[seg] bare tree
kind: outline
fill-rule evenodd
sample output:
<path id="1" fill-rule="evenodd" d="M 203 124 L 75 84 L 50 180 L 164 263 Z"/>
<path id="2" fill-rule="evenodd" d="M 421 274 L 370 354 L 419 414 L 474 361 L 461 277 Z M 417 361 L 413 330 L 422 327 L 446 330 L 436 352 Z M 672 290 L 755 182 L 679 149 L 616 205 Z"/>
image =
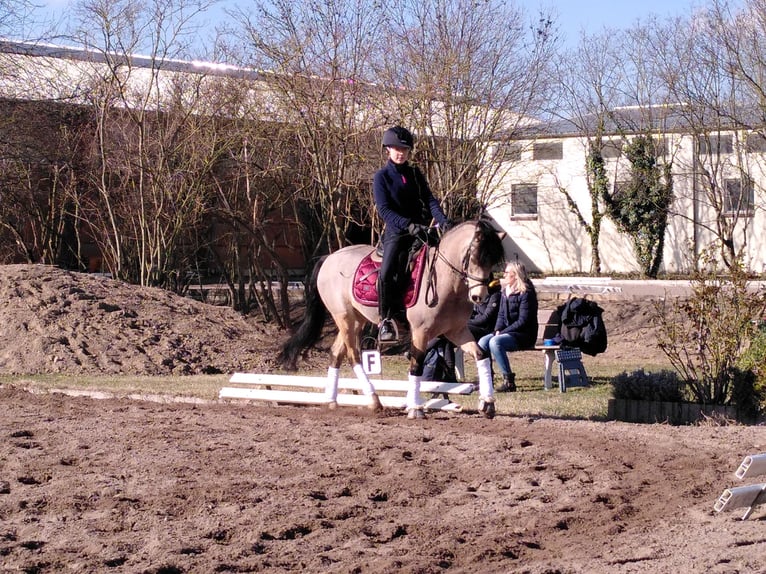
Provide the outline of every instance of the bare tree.
<path id="1" fill-rule="evenodd" d="M 731 74 L 732 96 L 729 104 L 723 109 L 731 114 L 729 124 L 737 131 L 732 134 L 735 139 L 731 167 L 725 168 L 723 185 L 718 186 L 723 197 L 721 202 L 711 201 L 724 212 L 716 218 L 716 235 L 721 241 L 724 262 L 731 267 L 740 263 L 735 256 L 744 252 L 747 248 L 748 234 L 758 233 L 753 226 L 755 212 L 762 209 L 763 202 L 755 199 L 766 197 L 766 191 L 760 183 L 761 178 L 752 176 L 765 170 L 762 152 L 766 151 L 766 46 L 763 34 L 763 27 L 766 22 L 766 2 L 762 0 L 748 0 L 736 12 L 727 1 L 713 0 L 708 13 L 714 39 L 722 51 L 723 67 Z M 738 180 L 740 185 L 730 185 Z"/>
<path id="2" fill-rule="evenodd" d="M 713 2 L 710 10 L 694 14 L 691 18 L 673 21 L 657 28 L 651 40 L 655 56 L 655 70 L 664 83 L 669 96 L 678 103 L 677 112 L 683 128 L 693 139 L 694 148 L 691 161 L 684 164 L 676 162 L 676 168 L 690 174 L 693 179 L 690 201 L 695 205 L 693 248 L 697 255 L 712 242 L 718 245 L 723 263 L 728 267 L 737 265 L 747 245 L 747 234 L 752 222 L 752 202 L 748 200 L 751 181 L 747 175 L 744 155 L 746 148 L 742 135 L 743 121 L 752 111 L 751 99 L 742 80 L 741 70 L 732 65 L 744 50 L 749 51 L 753 46 L 740 44 L 734 39 L 744 32 L 723 3 Z"/>
<path id="3" fill-rule="evenodd" d="M 88 0 L 81 5 L 82 21 L 76 39 L 94 52 L 91 82 L 87 96 L 94 112 L 93 165 L 89 183 L 96 193 L 81 195 L 80 215 L 99 245 L 108 269 L 116 276 L 140 283 L 178 288 L 193 255 L 194 239 L 203 225 L 209 176 L 217 158 L 215 107 L 209 100 L 211 80 L 203 75 L 174 73 L 169 65 L 172 60 L 188 54 L 185 48 L 199 3 L 188 4 L 182 0 L 156 0 L 147 11 L 145 5 L 134 0 L 119 2 Z M 148 50 L 148 56 L 136 57 L 141 50 Z"/>
<path id="4" fill-rule="evenodd" d="M 35 3 L 30 0 L 0 0 L 0 36 L 7 37 L 14 37 L 18 39 L 23 39 L 32 31 L 29 29 L 34 27 L 33 19 L 35 7 Z"/>
<path id="5" fill-rule="evenodd" d="M 513 4 L 498 1 L 472 2 L 461 0 L 396 0 L 386 4 L 379 17 L 386 31 L 384 55 L 376 64 L 380 84 L 387 90 L 381 106 L 387 122 L 403 122 L 421 136 L 416 159 L 424 164 L 430 183 L 454 218 L 476 216 L 481 208 L 489 204 L 500 180 L 514 166 L 502 154 L 494 153 L 498 143 L 514 139 L 541 114 L 551 89 L 549 63 L 556 43 L 551 18 L 542 13 L 528 23 L 526 14 Z"/>
<path id="6" fill-rule="evenodd" d="M 309 226 L 302 230 L 317 254 L 346 245 L 348 229 L 354 224 L 369 225 L 369 190 L 368 183 L 371 171 L 367 154 L 370 126 L 377 123 L 372 105 L 377 95 L 369 83 L 369 59 L 374 53 L 381 27 L 370 15 L 370 4 L 362 0 L 316 0 L 298 3 L 287 0 L 258 3 L 252 13 L 236 12 L 249 57 L 244 62 L 254 67 L 272 72 L 268 79 L 270 107 L 270 120 L 284 122 L 293 130 L 295 149 L 296 200 L 311 211 Z M 320 234 L 311 236 L 311 227 L 319 228 Z M 365 217 L 361 222 L 354 219 L 360 213 Z"/>
<path id="7" fill-rule="evenodd" d="M 54 101 L 42 102 L 17 100 L 9 92 L 3 102 L 2 119 L 0 123 L 0 181 L 0 234 L 3 238 L 4 249 L 0 258 L 5 262 L 21 260 L 32 263 L 58 264 L 76 266 L 74 231 L 69 209 L 76 180 L 74 169 L 79 150 L 76 137 L 84 116 L 77 107 Z M 33 73 L 33 64 L 27 59 L 11 57 L 5 53 L 8 61 L 27 67 L 26 72 Z M 21 76 L 16 73 L 3 78 L 13 81 Z"/>
<path id="8" fill-rule="evenodd" d="M 647 181 L 644 176 L 636 177 L 634 157 L 629 153 L 633 140 L 654 143 L 641 148 L 643 152 L 650 151 L 655 154 L 647 160 L 658 167 L 650 179 L 666 191 L 671 183 L 670 168 L 672 161 L 663 136 L 670 108 L 666 104 L 666 91 L 653 73 L 649 31 L 658 25 L 654 19 L 625 31 L 607 30 L 583 37 L 577 50 L 565 56 L 559 63 L 558 77 L 562 79 L 562 109 L 576 133 L 581 135 L 584 143 L 583 156 L 589 199 L 588 209 L 583 210 L 567 186 L 559 182 L 557 186 L 569 208 L 589 237 L 591 249 L 591 273 L 601 273 L 601 257 L 599 243 L 603 218 L 611 213 L 620 230 L 630 235 L 643 271 L 655 275 L 662 258 L 663 241 L 653 242 L 651 263 L 647 263 L 646 232 L 654 237 L 666 229 L 669 208 L 664 200 L 657 204 L 640 200 L 642 193 L 623 193 L 628 189 L 635 189 L 637 183 Z M 643 222 L 640 232 L 633 224 L 627 226 L 624 214 L 639 214 Z M 667 175 L 663 179 L 654 177 L 658 173 Z M 630 171 L 626 163 L 627 159 L 631 161 Z M 651 231 L 644 226 L 651 223 Z"/>

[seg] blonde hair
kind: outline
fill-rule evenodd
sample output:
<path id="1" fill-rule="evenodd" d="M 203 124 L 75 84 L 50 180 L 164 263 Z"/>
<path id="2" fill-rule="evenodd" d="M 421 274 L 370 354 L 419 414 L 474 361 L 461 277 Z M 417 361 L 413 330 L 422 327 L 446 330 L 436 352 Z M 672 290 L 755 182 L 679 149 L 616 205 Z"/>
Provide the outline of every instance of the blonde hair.
<path id="1" fill-rule="evenodd" d="M 505 273 L 501 281 L 504 286 L 510 287 L 511 292 L 520 293 L 525 293 L 528 289 L 529 281 L 527 272 L 525 266 L 520 261 L 512 261 L 507 264 L 504 271 L 513 275 L 509 278 Z"/>

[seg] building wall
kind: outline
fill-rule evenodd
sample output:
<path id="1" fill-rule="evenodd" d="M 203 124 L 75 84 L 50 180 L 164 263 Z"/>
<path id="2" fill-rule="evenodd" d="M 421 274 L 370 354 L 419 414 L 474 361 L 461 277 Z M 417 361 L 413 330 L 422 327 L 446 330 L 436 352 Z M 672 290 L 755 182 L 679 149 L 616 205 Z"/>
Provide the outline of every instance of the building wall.
<path id="1" fill-rule="evenodd" d="M 507 258 L 523 260 L 531 270 L 547 274 L 591 272 L 593 250 L 586 229 L 568 206 L 564 190 L 572 197 L 585 223 L 592 224 L 591 200 L 586 179 L 585 163 L 587 152 L 587 140 L 582 137 L 570 136 L 537 141 L 562 144 L 562 159 L 534 159 L 533 140 L 518 142 L 522 153 L 494 184 L 489 207 L 490 214 L 507 233 L 506 244 Z M 693 269 L 693 255 L 708 246 L 718 244 L 715 233 L 717 211 L 705 191 L 706 173 L 720 181 L 740 176 L 741 167 L 754 181 L 754 209 L 749 216 L 739 218 L 735 233 L 735 247 L 743 249 L 745 263 L 752 272 L 766 272 L 766 234 L 758 233 L 766 226 L 764 186 L 766 182 L 766 153 L 746 153 L 741 149 L 725 154 L 697 155 L 694 137 L 683 134 L 665 135 L 666 161 L 672 161 L 674 197 L 665 237 L 662 273 L 685 273 Z M 606 217 L 602 219 L 599 246 L 602 274 L 625 274 L 640 272 L 629 237 L 619 232 L 612 221 Z M 537 184 L 537 215 L 516 215 L 511 200 L 512 187 L 519 184 Z M 611 185 L 629 175 L 629 162 L 623 157 L 606 159 L 606 168 Z"/>

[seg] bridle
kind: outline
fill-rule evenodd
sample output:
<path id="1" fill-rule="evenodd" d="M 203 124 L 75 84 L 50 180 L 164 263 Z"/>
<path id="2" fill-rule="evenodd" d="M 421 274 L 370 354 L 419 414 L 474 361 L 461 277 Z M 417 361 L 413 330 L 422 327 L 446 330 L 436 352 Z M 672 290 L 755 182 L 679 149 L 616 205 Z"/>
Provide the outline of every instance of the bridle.
<path id="1" fill-rule="evenodd" d="M 487 287 L 492 280 L 492 275 L 491 271 L 486 277 L 479 277 L 469 273 L 468 269 L 474 244 L 476 240 L 476 230 L 471 241 L 462 258 L 462 268 L 459 268 L 455 265 L 441 252 L 439 242 L 434 248 L 434 256 L 429 259 L 426 299 L 427 305 L 429 301 L 429 292 L 435 289 L 434 272 L 435 265 L 437 260 L 441 260 L 451 271 L 459 276 L 464 284 L 468 287 L 469 295 L 474 288 Z M 478 230 L 478 222 L 475 229 Z"/>

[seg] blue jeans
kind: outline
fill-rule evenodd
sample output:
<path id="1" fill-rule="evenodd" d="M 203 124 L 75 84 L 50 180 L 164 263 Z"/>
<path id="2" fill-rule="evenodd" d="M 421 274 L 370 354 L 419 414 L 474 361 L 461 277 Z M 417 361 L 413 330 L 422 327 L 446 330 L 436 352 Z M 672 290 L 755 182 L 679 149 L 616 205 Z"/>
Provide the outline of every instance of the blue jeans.
<path id="1" fill-rule="evenodd" d="M 496 363 L 502 375 L 509 375 L 512 371 L 507 355 L 508 352 L 519 350 L 522 348 L 516 335 L 512 334 L 503 334 L 497 335 L 491 333 L 480 338 L 478 342 L 479 347 L 485 352 L 489 351 L 492 357 Z"/>

